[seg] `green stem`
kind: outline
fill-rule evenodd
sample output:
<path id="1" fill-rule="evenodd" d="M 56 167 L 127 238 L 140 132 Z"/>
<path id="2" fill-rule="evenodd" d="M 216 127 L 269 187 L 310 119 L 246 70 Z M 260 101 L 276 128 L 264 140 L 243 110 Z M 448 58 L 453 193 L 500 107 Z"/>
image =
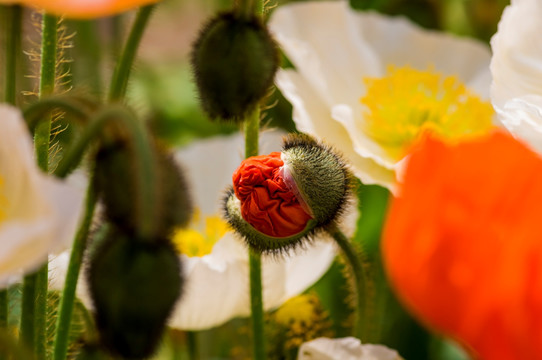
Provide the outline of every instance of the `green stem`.
<path id="1" fill-rule="evenodd" d="M 5 65 L 4 69 L 5 79 L 4 93 L 5 102 L 14 105 L 16 104 L 17 88 L 17 59 L 20 52 L 21 46 L 22 8 L 18 5 L 8 5 L 4 7 L 4 24 L 3 28 L 5 36 L 4 38 L 5 44 Z"/>
<path id="2" fill-rule="evenodd" d="M 37 360 L 46 359 L 46 331 L 47 298 L 48 278 L 48 266 L 47 262 L 35 273 L 24 277 L 23 286 L 21 324 L 21 338 L 33 351 Z M 42 21 L 42 39 L 39 93 L 40 98 L 54 93 L 56 70 L 57 38 L 57 17 L 44 13 Z M 38 165 L 44 172 L 48 171 L 51 123 L 50 116 L 47 121 L 42 121 L 36 129 L 34 136 L 36 155 Z"/>
<path id="3" fill-rule="evenodd" d="M 57 38 L 57 17 L 44 13 L 42 21 L 42 36 L 41 59 L 39 94 L 40 99 L 53 93 L 55 84 L 56 70 Z M 38 166 L 45 172 L 48 171 L 51 122 L 50 117 L 49 120 L 41 122 L 36 129 L 34 137 Z"/>
<path id="4" fill-rule="evenodd" d="M 74 22 L 75 27 L 77 34 L 77 38 L 79 46 L 76 47 L 78 59 L 75 70 L 77 74 L 81 74 L 83 79 L 87 81 L 93 95 L 98 96 L 102 94 L 102 81 L 100 67 L 102 56 L 100 42 L 97 35 L 98 23 L 92 20 L 79 20 Z"/>
<path id="5" fill-rule="evenodd" d="M 364 325 L 367 321 L 366 316 L 365 287 L 366 279 L 367 277 L 362 263 L 355 248 L 342 232 L 335 226 L 330 232 L 330 233 L 343 252 L 349 264 L 354 275 L 356 291 L 356 316 L 354 324 L 354 335 L 364 342 L 367 335 L 364 330 Z"/>
<path id="6" fill-rule="evenodd" d="M 187 331 L 186 333 L 187 341 L 187 345 L 189 357 L 190 360 L 199 360 L 200 358 L 198 342 L 197 336 L 197 332 L 193 331 Z"/>
<path id="7" fill-rule="evenodd" d="M 151 4 L 140 8 L 133 25 L 124 49 L 116 66 L 114 72 L 109 93 L 109 101 L 117 101 L 124 98 L 126 91 L 131 69 L 145 28 L 156 4 Z"/>
<path id="8" fill-rule="evenodd" d="M 60 301 L 56 326 L 56 333 L 54 338 L 53 355 L 53 360 L 65 360 L 67 354 L 71 321 L 73 312 L 76 293 L 76 289 L 80 271 L 83 260 L 83 255 L 86 248 L 86 242 L 88 235 L 94 212 L 96 201 L 97 200 L 92 181 L 90 181 L 87 190 L 85 212 L 84 218 L 80 226 L 74 240 L 71 252 L 65 283 Z"/>
<path id="9" fill-rule="evenodd" d="M 245 19 L 249 19 L 254 14 L 256 9 L 255 8 L 256 4 L 255 3 L 260 1 L 248 0 L 238 0 L 236 9 L 237 15 L 241 18 Z"/>
<path id="10" fill-rule="evenodd" d="M 9 5 L 3 6 L 4 14 L 3 21 L 4 45 L 5 62 L 4 72 L 5 76 L 4 93 L 4 99 L 6 103 L 16 105 L 17 85 L 17 59 L 21 46 L 22 11 L 20 5 Z M 8 293 L 7 289 L 0 291 L 0 328 L 5 330 L 8 326 L 9 302 Z M 0 359 L 6 358 L 0 354 Z"/>
<path id="11" fill-rule="evenodd" d="M 250 280 L 251 309 L 253 338 L 253 359 L 258 360 L 265 359 L 264 322 L 264 317 L 262 291 L 261 266 L 261 255 L 249 251 L 249 258 Z M 258 108 L 249 115 L 245 121 L 244 127 L 245 135 L 245 157 L 249 157 L 258 155 L 259 130 L 260 112 Z"/>

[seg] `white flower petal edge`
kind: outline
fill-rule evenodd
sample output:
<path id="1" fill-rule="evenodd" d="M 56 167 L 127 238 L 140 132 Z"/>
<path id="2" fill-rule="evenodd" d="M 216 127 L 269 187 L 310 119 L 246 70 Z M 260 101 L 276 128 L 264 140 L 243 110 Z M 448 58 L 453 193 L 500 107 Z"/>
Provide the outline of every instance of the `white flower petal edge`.
<path id="1" fill-rule="evenodd" d="M 394 190 L 399 164 L 386 153 L 382 147 L 364 132 L 363 106 L 359 101 L 366 91 L 362 78 L 384 76 L 387 65 L 406 66 L 426 70 L 431 67 L 445 75 L 455 75 L 473 91 L 483 98 L 489 98 L 490 75 L 489 70 L 490 54 L 487 47 L 479 42 L 423 29 L 402 18 L 392 18 L 374 13 L 361 13 L 350 9 L 346 1 L 321 1 L 315 2 L 294 3 L 279 7 L 273 14 L 269 23 L 271 31 L 297 70 L 278 70 L 276 84 L 294 108 L 293 117 L 299 130 L 324 139 L 344 153 L 353 166 L 355 175 L 367 184 L 378 184 Z"/>
<path id="2" fill-rule="evenodd" d="M 0 210 L 2 214 L 0 221 L 0 287 L 4 287 L 20 278 L 21 274 L 35 270 L 47 260 L 48 254 L 64 250 L 73 238 L 80 215 L 83 195 L 80 191 L 65 183 L 42 174 L 34 162 L 32 142 L 19 110 L 9 105 L 0 104 L 0 119 L 3 129 L 1 134 L 0 149 Z"/>
<path id="3" fill-rule="evenodd" d="M 324 338 L 319 338 L 303 344 L 300 348 L 298 354 L 298 360 L 400 360 L 402 359 L 396 351 L 381 345 L 376 345 L 368 344 L 362 345 L 359 339 L 351 337 L 334 339 Z"/>
<path id="4" fill-rule="evenodd" d="M 542 3 L 538 0 L 512 0 L 511 5 L 505 8 L 498 26 L 498 30 L 491 40 L 493 55 L 491 62 L 491 71 L 493 78 L 491 89 L 492 101 L 496 108 L 502 109 L 507 101 L 515 97 L 520 97 L 530 94 L 542 95 L 542 84 L 540 80 L 542 76 L 542 38 L 539 36 L 542 30 L 542 24 L 539 20 L 542 16 Z"/>
<path id="5" fill-rule="evenodd" d="M 492 102 L 496 110 L 499 120 L 512 134 L 528 143 L 536 151 L 542 154 L 542 84 L 539 80 L 542 76 L 542 39 L 539 35 L 542 30 L 542 24 L 538 21 L 542 16 L 542 3 L 537 0 L 514 0 L 504 11 L 498 27 L 498 31 L 491 40 L 493 55 L 491 63 L 491 71 L 493 78 L 491 89 Z"/>

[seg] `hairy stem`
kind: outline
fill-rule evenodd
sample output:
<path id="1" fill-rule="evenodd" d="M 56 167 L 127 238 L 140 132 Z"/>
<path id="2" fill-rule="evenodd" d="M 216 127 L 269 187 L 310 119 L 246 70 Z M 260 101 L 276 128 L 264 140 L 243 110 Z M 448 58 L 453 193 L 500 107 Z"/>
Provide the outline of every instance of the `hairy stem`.
<path id="1" fill-rule="evenodd" d="M 364 270 L 363 265 L 355 249 L 349 240 L 336 226 L 330 232 L 330 234 L 339 246 L 344 254 L 349 265 L 354 275 L 356 291 L 356 316 L 354 324 L 354 335 L 364 342 L 366 334 L 364 334 L 364 326 L 366 318 L 365 285 L 367 277 Z"/>

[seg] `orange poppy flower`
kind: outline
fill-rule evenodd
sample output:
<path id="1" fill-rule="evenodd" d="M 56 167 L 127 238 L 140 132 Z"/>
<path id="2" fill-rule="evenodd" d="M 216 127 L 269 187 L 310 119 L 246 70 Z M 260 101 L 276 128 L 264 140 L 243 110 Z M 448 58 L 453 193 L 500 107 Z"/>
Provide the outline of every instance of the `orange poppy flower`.
<path id="1" fill-rule="evenodd" d="M 393 201 L 384 230 L 383 255 L 387 272 L 398 295 L 412 312 L 431 327 L 452 337 L 465 345 L 476 359 L 497 360 L 542 359 L 542 158 L 506 134 L 498 132 L 476 140 L 450 146 L 434 139 L 425 139 L 413 153 L 408 163 L 400 196 Z"/>
<path id="2" fill-rule="evenodd" d="M 257 230 L 266 235 L 274 237 L 288 237 L 299 233 L 303 231 L 311 217 L 302 207 L 295 195 L 285 182 L 282 175 L 281 168 L 284 164 L 279 151 L 271 154 L 251 157 L 243 161 L 232 177 L 235 194 L 241 203 L 241 211 L 243 218 Z"/>
<path id="3" fill-rule="evenodd" d="M 54 14 L 61 15 L 71 18 L 92 18 L 112 15 L 118 13 L 140 6 L 156 2 L 160 0 L 21 0 L 17 1 L 7 1 L 10 2 L 17 2 L 21 4 L 45 10 L 46 12 Z"/>

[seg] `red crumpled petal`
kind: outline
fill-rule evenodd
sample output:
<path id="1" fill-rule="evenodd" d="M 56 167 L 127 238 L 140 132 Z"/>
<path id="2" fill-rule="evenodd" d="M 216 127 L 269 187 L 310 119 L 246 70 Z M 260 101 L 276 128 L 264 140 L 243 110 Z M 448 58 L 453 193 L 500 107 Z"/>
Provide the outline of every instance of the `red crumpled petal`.
<path id="1" fill-rule="evenodd" d="M 482 360 L 542 359 L 542 158 L 507 134 L 496 133 L 487 137 L 455 145 L 448 145 L 429 138 L 412 154 L 407 166 L 400 196 L 393 201 L 385 226 L 382 251 L 387 272 L 399 296 L 412 312 L 432 327 L 458 340 L 472 349 L 475 358 Z"/>
<path id="2" fill-rule="evenodd" d="M 288 188 L 281 177 L 279 169 L 284 165 L 280 157 L 280 152 L 274 152 L 270 154 L 252 157 L 243 161 L 232 177 L 235 194 L 241 203 L 241 213 L 244 219 L 257 230 L 266 235 L 274 237 L 288 237 L 299 233 L 304 230 L 311 216 L 304 211 L 296 197 Z"/>

